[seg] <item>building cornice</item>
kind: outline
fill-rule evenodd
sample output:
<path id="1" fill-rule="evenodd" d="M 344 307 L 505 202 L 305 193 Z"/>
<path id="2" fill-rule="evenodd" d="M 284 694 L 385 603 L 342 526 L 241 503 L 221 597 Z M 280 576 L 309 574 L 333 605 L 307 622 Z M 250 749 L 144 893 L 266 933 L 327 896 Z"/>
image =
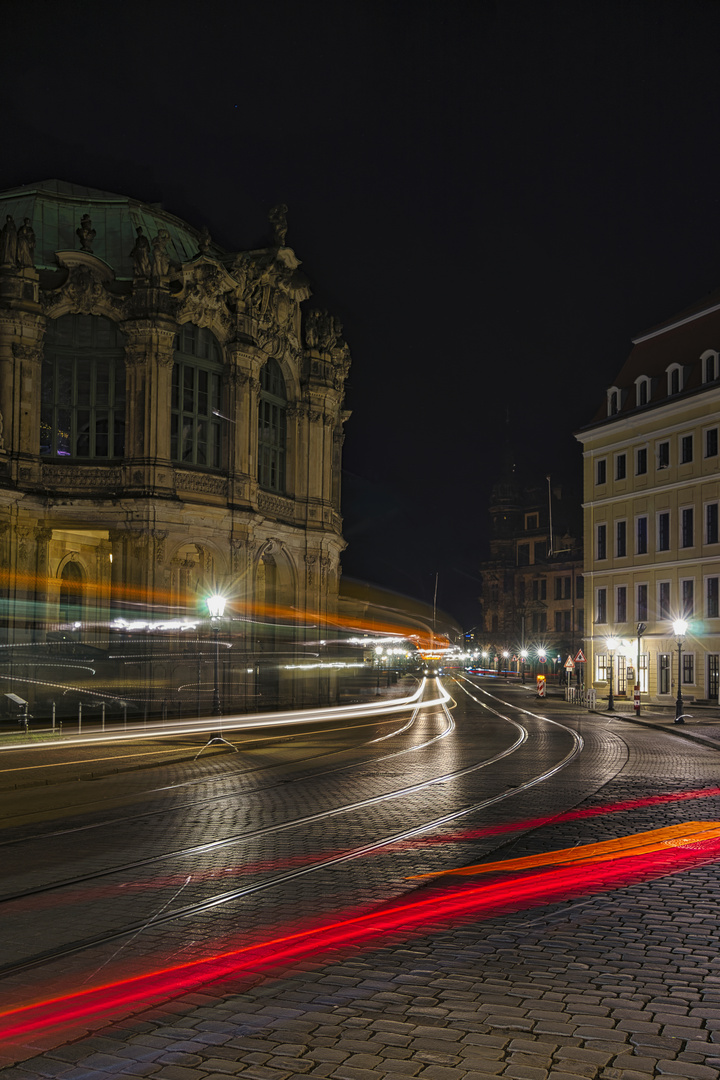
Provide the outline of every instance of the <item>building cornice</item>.
<path id="1" fill-rule="evenodd" d="M 672 321 L 654 329 L 650 330 L 639 336 L 631 339 L 633 346 L 652 339 L 672 330 L 695 321 L 715 312 L 720 311 L 720 303 L 717 303 L 698 311 Z"/>

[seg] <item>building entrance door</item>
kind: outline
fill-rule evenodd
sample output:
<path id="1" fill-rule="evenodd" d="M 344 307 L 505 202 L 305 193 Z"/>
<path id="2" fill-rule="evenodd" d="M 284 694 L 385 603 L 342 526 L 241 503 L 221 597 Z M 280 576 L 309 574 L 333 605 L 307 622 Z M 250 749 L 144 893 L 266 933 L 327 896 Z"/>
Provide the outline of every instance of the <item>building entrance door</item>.
<path id="1" fill-rule="evenodd" d="M 617 692 L 620 694 L 625 694 L 627 690 L 627 658 L 623 655 L 618 655 L 616 659 L 617 661 Z"/>

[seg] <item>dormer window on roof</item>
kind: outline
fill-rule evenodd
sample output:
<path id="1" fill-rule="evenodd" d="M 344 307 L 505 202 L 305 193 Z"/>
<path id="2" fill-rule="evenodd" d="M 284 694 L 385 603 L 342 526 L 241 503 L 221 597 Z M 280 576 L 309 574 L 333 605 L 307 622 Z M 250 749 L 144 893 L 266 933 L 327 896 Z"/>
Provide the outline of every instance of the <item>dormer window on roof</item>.
<path id="1" fill-rule="evenodd" d="M 620 403 L 620 390 L 616 387 L 610 387 L 607 393 L 607 415 L 610 416 L 616 415 L 619 411 Z"/>
<path id="2" fill-rule="evenodd" d="M 709 383 L 717 380 L 720 373 L 720 366 L 719 355 L 716 350 L 709 349 L 701 354 L 702 370 L 702 383 Z"/>
<path id="3" fill-rule="evenodd" d="M 639 377 L 635 380 L 636 394 L 636 406 L 641 407 L 648 404 L 650 397 L 650 378 L 644 375 Z"/>
<path id="4" fill-rule="evenodd" d="M 676 363 L 668 366 L 667 371 L 668 388 L 667 391 L 669 396 L 677 395 L 683 390 L 683 370 L 681 365 Z"/>

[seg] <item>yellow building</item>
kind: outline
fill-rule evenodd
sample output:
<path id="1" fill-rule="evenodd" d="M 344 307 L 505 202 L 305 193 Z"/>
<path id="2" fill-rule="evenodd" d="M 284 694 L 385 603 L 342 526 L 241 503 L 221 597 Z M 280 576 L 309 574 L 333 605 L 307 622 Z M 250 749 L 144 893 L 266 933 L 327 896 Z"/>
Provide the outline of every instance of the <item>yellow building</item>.
<path id="1" fill-rule="evenodd" d="M 614 694 L 631 694 L 638 666 L 642 700 L 671 705 L 681 689 L 683 701 L 718 700 L 720 657 L 720 539 L 718 519 L 720 496 L 720 462 L 718 436 L 720 421 L 720 289 L 701 302 L 635 339 L 632 351 L 593 422 L 577 434 L 584 450 L 584 516 L 588 681 L 602 690 L 608 687 L 611 655 Z M 679 639 L 672 624 L 677 620 L 687 620 L 686 632 Z"/>

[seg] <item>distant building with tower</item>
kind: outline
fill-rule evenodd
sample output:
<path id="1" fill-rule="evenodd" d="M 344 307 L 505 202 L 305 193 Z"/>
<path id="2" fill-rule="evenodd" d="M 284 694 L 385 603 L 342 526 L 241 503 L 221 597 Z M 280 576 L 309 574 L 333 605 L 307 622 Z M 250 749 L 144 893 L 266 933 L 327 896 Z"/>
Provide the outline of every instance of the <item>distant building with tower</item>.
<path id="1" fill-rule="evenodd" d="M 718 700 L 720 673 L 720 537 L 718 511 L 720 504 L 720 289 L 688 309 L 634 339 L 632 351 L 591 423 L 577 434 L 584 452 L 584 502 L 585 574 L 589 610 L 588 663 L 595 685 L 608 689 L 611 668 L 613 693 L 624 694 L 638 677 L 643 699 L 672 705 L 680 691 L 684 700 Z"/>
<path id="2" fill-rule="evenodd" d="M 480 599 L 482 617 L 475 636 L 478 647 L 500 657 L 507 651 L 511 658 L 528 652 L 527 667 L 536 663 L 539 651 L 548 655 L 547 670 L 558 673 L 569 656 L 575 657 L 584 640 L 583 556 L 576 500 L 549 478 L 545 486 L 522 484 L 516 470 L 511 450 L 506 448 L 502 474 L 492 489 L 490 501 L 490 557 L 480 564 L 482 588 Z"/>
<path id="3" fill-rule="evenodd" d="M 345 383 L 351 358 L 338 319 L 308 304 L 311 288 L 286 237 L 286 207 L 273 208 L 267 246 L 247 251 L 226 251 L 203 229 L 195 228 L 160 207 L 116 194 L 53 180 L 3 192 L 0 197 L 0 564 L 3 579 L 2 634 L 18 695 L 35 700 L 56 694 L 51 651 L 84 644 L 114 659 L 115 685 L 107 693 L 156 710 L 207 708 L 213 680 L 191 644 L 207 635 L 206 596 L 219 590 L 226 598 L 221 676 L 226 700 L 284 700 L 284 678 L 308 650 L 316 659 L 337 606 L 342 536 L 340 485 Z"/>

